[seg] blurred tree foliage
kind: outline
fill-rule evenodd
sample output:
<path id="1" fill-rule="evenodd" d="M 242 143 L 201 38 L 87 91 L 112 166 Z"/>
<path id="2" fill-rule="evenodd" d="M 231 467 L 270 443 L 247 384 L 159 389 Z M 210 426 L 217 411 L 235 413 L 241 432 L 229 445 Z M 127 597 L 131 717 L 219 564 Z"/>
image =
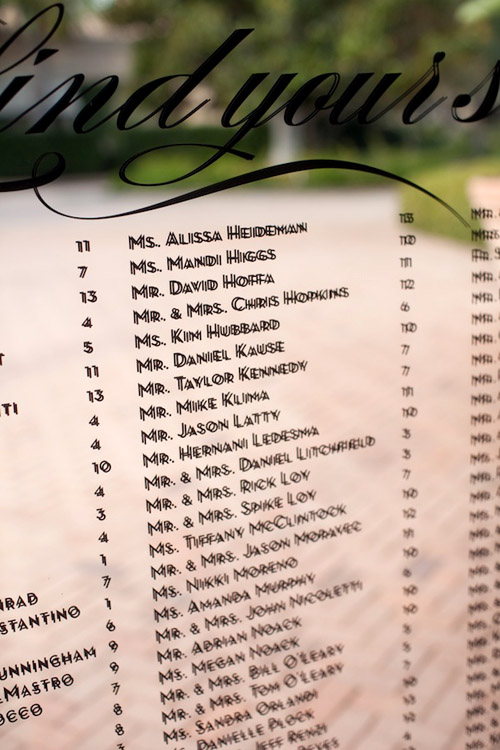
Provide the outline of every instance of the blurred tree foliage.
<path id="1" fill-rule="evenodd" d="M 46 8 L 59 1 L 64 5 L 64 13 L 62 22 L 57 34 L 68 37 L 78 30 L 82 18 L 90 12 L 100 12 L 103 8 L 102 1 L 98 0 L 56 0 L 22 0 L 15 0 L 15 2 L 7 2 L 0 5 L 0 20 L 2 16 L 2 11 L 12 11 L 18 25 L 29 20 Z M 39 28 L 51 28 L 54 18 L 54 14 L 45 14 L 39 22 Z M 4 37 L 11 34 L 12 30 L 6 25 L 0 26 L 0 32 Z M 107 8 L 109 3 L 105 2 Z"/>
<path id="2" fill-rule="evenodd" d="M 500 24 L 500 0 L 327 0 L 200 0 L 66 0 L 63 31 L 70 35 L 88 13 L 98 13 L 110 24 L 129 29 L 129 38 L 135 39 L 135 62 L 131 89 L 157 77 L 191 73 L 237 28 L 255 29 L 208 76 L 209 95 L 215 106 L 226 106 L 251 73 L 270 72 L 269 79 L 261 84 L 245 107 L 262 98 L 280 73 L 298 73 L 281 101 L 311 77 L 321 73 L 338 72 L 341 76 L 338 92 L 342 92 L 357 72 L 374 72 L 374 78 L 362 88 L 358 98 L 358 105 L 385 72 L 402 73 L 383 100 L 388 103 L 415 82 L 429 69 L 435 52 L 443 50 L 447 56 L 440 66 L 441 80 L 438 96 L 448 96 L 450 100 L 418 128 L 406 129 L 405 143 L 424 139 L 435 148 L 451 139 L 452 121 L 448 105 L 458 93 L 468 92 L 486 78 L 499 56 Z M 400 107 L 367 128 L 352 122 L 332 133 L 327 114 L 315 118 L 303 128 L 278 128 L 283 119 L 276 117 L 271 120 L 272 141 L 303 137 L 305 145 L 334 146 L 343 139 L 358 148 L 365 149 L 379 138 L 397 148 L 401 134 Z M 475 153 L 484 148 L 482 131 L 493 134 L 493 118 L 486 118 L 484 128 L 456 127 L 452 136 L 464 138 Z M 15 0 L 12 5 L 29 17 L 53 0 Z M 179 83 L 174 81 L 151 95 L 148 105 L 162 105 L 168 89 L 175 90 Z M 194 119 L 189 125 L 202 123 L 201 118 Z M 326 92 L 327 83 L 315 95 Z"/>
<path id="3" fill-rule="evenodd" d="M 467 24 L 457 11 L 456 0 L 346 0 L 241 0 L 237 3 L 225 0 L 111 0 L 106 11 L 107 17 L 116 24 L 133 24 L 142 28 L 144 37 L 138 48 L 137 72 L 139 77 L 154 74 L 160 75 L 169 70 L 190 72 L 195 64 L 211 52 L 236 28 L 254 28 L 255 32 L 231 54 L 237 65 L 220 65 L 213 78 L 219 92 L 234 90 L 236 72 L 240 81 L 245 73 L 257 71 L 296 72 L 309 76 L 328 71 L 350 72 L 360 70 L 399 71 L 410 62 L 415 71 L 428 68 L 434 52 L 444 48 L 456 68 L 458 61 L 473 65 L 484 54 L 486 45 L 498 39 L 491 17 Z M 500 0 L 470 0 L 465 5 L 482 4 L 500 4 Z"/>
<path id="4" fill-rule="evenodd" d="M 440 66 L 441 80 L 439 94 L 450 98 L 469 91 L 486 77 L 498 57 L 497 41 L 500 37 L 494 12 L 477 18 L 468 18 L 456 0 L 291 0 L 163 0 L 109 0 L 105 13 L 111 23 L 133 26 L 137 33 L 136 82 L 163 75 L 191 72 L 237 28 L 255 29 L 208 77 L 214 104 L 226 105 L 252 72 L 270 72 L 269 82 L 261 83 L 256 94 L 266 92 L 281 72 L 298 73 L 288 89 L 290 93 L 311 77 L 320 73 L 337 72 L 341 74 L 339 94 L 357 72 L 374 72 L 373 83 L 366 83 L 358 99 L 368 94 L 383 73 L 402 73 L 385 97 L 386 103 L 418 80 L 431 65 L 434 53 L 443 50 L 447 56 Z M 367 128 L 352 122 L 332 133 L 326 116 L 318 116 L 303 128 L 280 129 L 280 117 L 272 120 L 272 144 L 285 138 L 324 147 L 343 141 L 363 150 L 380 138 L 384 142 L 397 144 L 401 128 L 400 117 L 396 108 L 380 121 Z M 446 132 L 451 119 L 448 107 L 442 107 L 420 127 L 404 135 L 416 139 L 427 137 L 437 144 L 450 136 Z M 465 6 L 484 3 L 500 5 L 500 0 L 465 0 Z M 468 136 L 474 151 L 479 145 Z"/>
<path id="5" fill-rule="evenodd" d="M 357 72 L 402 72 L 401 81 L 394 86 L 394 90 L 414 80 L 428 68 L 436 51 L 444 49 L 448 56 L 441 66 L 444 81 L 474 86 L 491 69 L 497 58 L 500 35 L 500 0 L 428 0 L 304 0 L 198 0 L 66 0 L 63 30 L 70 34 L 85 13 L 100 13 L 109 23 L 132 27 L 136 39 L 135 84 L 170 73 L 190 73 L 237 28 L 255 29 L 210 75 L 210 84 L 221 102 L 233 95 L 251 72 L 269 72 L 275 76 L 283 72 L 298 72 L 297 84 L 315 74 L 336 71 L 347 76 Z M 44 8 L 40 0 L 15 0 L 14 7 L 28 17 Z"/>
<path id="6" fill-rule="evenodd" d="M 473 23 L 494 18 L 500 16 L 500 0 L 466 0 L 457 10 L 457 16 L 465 23 Z"/>

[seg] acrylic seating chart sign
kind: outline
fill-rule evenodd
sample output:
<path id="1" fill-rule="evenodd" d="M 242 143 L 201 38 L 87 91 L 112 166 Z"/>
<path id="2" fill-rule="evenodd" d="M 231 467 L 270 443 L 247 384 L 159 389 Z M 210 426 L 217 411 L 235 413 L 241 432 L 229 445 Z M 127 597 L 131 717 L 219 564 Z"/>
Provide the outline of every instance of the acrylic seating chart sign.
<path id="1" fill-rule="evenodd" d="M 191 64 L 132 69 L 133 51 L 152 22 L 137 2 L 81 6 L 14 4 L 1 11 L 0 141 L 2 145 L 0 319 L 0 655 L 0 747 L 4 750 L 274 750 L 468 750 L 500 746 L 500 192 L 494 173 L 455 163 L 443 144 L 453 187 L 467 170 L 465 210 L 451 192 L 387 162 L 383 137 L 403 161 L 411 152 L 430 169 L 437 150 L 417 138 L 466 139 L 456 149 L 471 158 L 493 134 L 500 72 L 494 55 L 446 75 L 446 33 L 422 63 L 358 64 L 333 52 L 320 68 L 306 68 L 298 29 L 283 39 L 283 65 L 248 68 L 244 46 L 267 33 L 263 18 L 277 24 L 277 4 L 255 5 L 255 26 L 205 31 L 200 2 L 197 34 L 218 39 Z M 323 120 L 331 137 L 376 138 L 366 161 L 341 139 L 336 151 L 297 149 L 294 139 Z M 150 44 L 167 44 L 180 10 L 172 3 Z M 264 132 L 269 141 L 253 166 L 253 141 Z M 323 185 L 313 176 L 336 174 L 353 180 Z M 495 32 L 495 14 L 478 18 L 482 28 Z M 217 75 L 230 69 L 235 79 L 219 88 Z M 424 223 L 432 213 L 438 216 L 439 234 Z"/>

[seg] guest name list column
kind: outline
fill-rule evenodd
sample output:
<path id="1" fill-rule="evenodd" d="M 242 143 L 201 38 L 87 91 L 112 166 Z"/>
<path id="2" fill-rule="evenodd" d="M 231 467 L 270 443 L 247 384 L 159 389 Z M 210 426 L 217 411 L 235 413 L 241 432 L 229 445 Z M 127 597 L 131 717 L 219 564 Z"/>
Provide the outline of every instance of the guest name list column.
<path id="1" fill-rule="evenodd" d="M 222 735 L 260 748 L 290 746 L 321 736 L 325 748 L 340 747 L 338 738 L 324 719 L 318 703 L 325 684 L 340 677 L 345 667 L 345 644 L 333 636 L 309 646 L 304 636 L 304 609 L 357 597 L 364 583 L 356 572 L 324 578 L 316 566 L 308 565 L 303 551 L 362 533 L 362 521 L 342 496 L 320 497 L 314 466 L 317 458 L 341 459 L 343 452 L 368 451 L 377 442 L 371 434 L 325 435 L 321 424 L 284 410 L 279 380 L 291 380 L 299 402 L 308 389 L 308 372 L 316 363 L 300 355 L 301 340 L 292 343 L 287 308 L 318 304 L 335 307 L 332 318 L 342 320 L 341 306 L 349 302 L 350 290 L 339 277 L 323 288 L 286 288 L 281 279 L 285 238 L 302 250 L 308 239 L 306 221 L 278 226 L 226 226 L 224 239 L 220 230 L 168 234 L 166 241 L 130 236 L 133 312 L 137 358 L 140 428 L 143 456 L 153 603 L 165 742 L 184 740 L 208 748 Z M 279 250 L 272 244 L 279 237 Z"/>

